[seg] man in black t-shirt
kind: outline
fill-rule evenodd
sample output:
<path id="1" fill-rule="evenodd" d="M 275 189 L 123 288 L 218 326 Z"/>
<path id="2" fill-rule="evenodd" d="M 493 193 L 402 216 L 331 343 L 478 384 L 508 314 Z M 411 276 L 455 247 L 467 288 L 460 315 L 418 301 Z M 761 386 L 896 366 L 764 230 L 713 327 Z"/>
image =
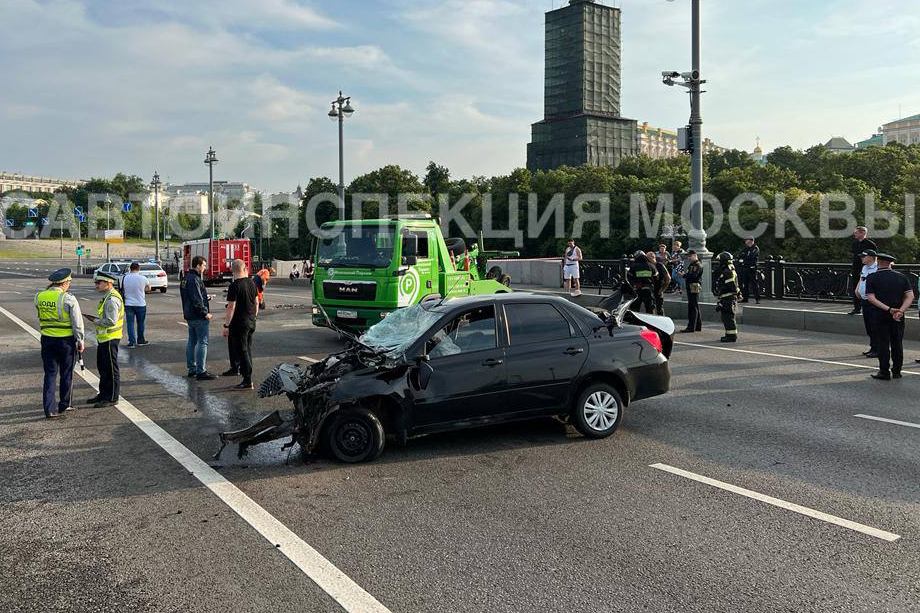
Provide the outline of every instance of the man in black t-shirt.
<path id="1" fill-rule="evenodd" d="M 853 309 L 847 314 L 850 315 L 860 314 L 862 306 L 862 301 L 855 293 L 857 287 L 860 281 L 862 266 L 862 253 L 868 250 L 878 251 L 878 248 L 874 242 L 868 239 L 868 231 L 866 227 L 862 226 L 858 226 L 853 232 L 854 242 L 851 247 L 852 251 L 851 270 L 852 288 L 850 289 L 854 292 L 853 305 Z"/>
<path id="2" fill-rule="evenodd" d="M 878 271 L 866 278 L 867 301 L 877 308 L 872 313 L 872 329 L 879 361 L 879 372 L 870 376 L 879 380 L 889 380 L 893 378 L 901 378 L 901 371 L 903 363 L 903 339 L 905 327 L 904 316 L 906 310 L 913 300 L 914 295 L 907 277 L 891 269 L 895 257 L 885 254 L 877 254 Z"/>
<path id="3" fill-rule="evenodd" d="M 258 292 L 252 279 L 248 277 L 248 271 L 244 261 L 237 259 L 232 262 L 233 279 L 227 293 L 226 317 L 223 334 L 227 339 L 230 359 L 230 369 L 221 376 L 242 376 L 242 381 L 232 390 L 253 390 L 252 378 L 252 338 L 255 330 L 258 311 Z"/>

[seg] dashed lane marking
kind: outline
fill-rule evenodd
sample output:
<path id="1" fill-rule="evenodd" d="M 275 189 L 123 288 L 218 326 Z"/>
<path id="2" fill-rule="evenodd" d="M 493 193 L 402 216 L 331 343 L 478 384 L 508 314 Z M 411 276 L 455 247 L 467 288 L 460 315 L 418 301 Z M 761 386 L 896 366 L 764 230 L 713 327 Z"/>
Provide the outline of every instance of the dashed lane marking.
<path id="1" fill-rule="evenodd" d="M 920 429 L 920 424 L 891 419 L 868 415 L 860 414 L 855 414 L 854 417 L 881 422 L 897 425 L 913 428 Z"/>
<path id="2" fill-rule="evenodd" d="M 743 488 L 664 464 L 659 463 L 650 465 L 650 467 L 705 484 L 800 514 L 890 542 L 900 539 L 899 535 L 845 519 Z"/>
<path id="3" fill-rule="evenodd" d="M 298 359 L 313 363 L 318 363 L 320 360 L 305 356 L 298 356 Z"/>
<path id="4" fill-rule="evenodd" d="M 740 353 L 793 360 L 856 368 L 877 371 L 879 367 L 835 361 L 771 353 L 717 346 L 693 343 L 681 342 L 676 342 L 673 344 L 678 345 L 708 349 Z M 906 375 L 911 375 L 920 376 L 920 372 L 904 370 L 901 372 Z"/>
<path id="5" fill-rule="evenodd" d="M 120 397 L 116 407 L 128 419 L 268 541 L 273 549 L 280 551 L 320 588 L 328 594 L 348 613 L 390 613 L 389 609 L 382 604 L 283 524 L 233 484 L 179 442 L 128 401 Z M 40 333 L 1 306 L 0 311 L 36 340 L 40 342 Z M 74 371 L 78 375 L 98 392 L 98 377 L 89 371 Z"/>

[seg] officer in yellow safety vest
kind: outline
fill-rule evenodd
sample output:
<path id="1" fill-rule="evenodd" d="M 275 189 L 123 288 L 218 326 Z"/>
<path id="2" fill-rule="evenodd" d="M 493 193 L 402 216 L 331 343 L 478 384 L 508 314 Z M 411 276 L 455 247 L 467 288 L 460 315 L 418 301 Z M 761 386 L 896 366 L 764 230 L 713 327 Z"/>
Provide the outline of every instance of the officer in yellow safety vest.
<path id="1" fill-rule="evenodd" d="M 736 318 L 737 301 L 740 293 L 740 288 L 736 271 L 733 265 L 733 255 L 727 252 L 722 252 L 715 258 L 714 262 L 718 268 L 715 286 L 717 302 L 716 310 L 720 313 L 725 330 L 725 335 L 719 340 L 723 342 L 737 342 L 738 332 Z"/>
<path id="2" fill-rule="evenodd" d="M 106 272 L 98 271 L 94 274 L 95 291 L 104 294 L 98 305 L 96 316 L 85 316 L 95 324 L 97 343 L 97 367 L 99 374 L 99 389 L 97 395 L 87 400 L 87 404 L 92 404 L 96 408 L 112 406 L 118 402 L 120 387 L 120 373 L 117 359 L 119 343 L 123 333 L 125 309 L 122 297 L 114 288 L 115 277 Z"/>
<path id="3" fill-rule="evenodd" d="M 84 351 L 84 331 L 81 312 L 77 299 L 68 292 L 71 283 L 72 271 L 68 267 L 56 271 L 49 276 L 50 285 L 35 296 L 34 303 L 38 314 L 41 336 L 41 354 L 44 371 L 43 394 L 43 405 L 45 417 L 50 419 L 61 417 L 68 411 L 74 410 L 71 405 L 73 372 L 77 354 Z M 56 398 L 55 387 L 60 373 L 59 392 L 59 401 L 55 402 Z"/>

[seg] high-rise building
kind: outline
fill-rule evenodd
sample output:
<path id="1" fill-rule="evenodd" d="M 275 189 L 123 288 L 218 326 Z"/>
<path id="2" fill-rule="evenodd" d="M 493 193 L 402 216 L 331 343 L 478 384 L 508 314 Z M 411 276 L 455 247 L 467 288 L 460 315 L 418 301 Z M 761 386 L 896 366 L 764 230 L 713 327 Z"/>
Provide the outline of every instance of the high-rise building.
<path id="1" fill-rule="evenodd" d="M 532 140 L 527 149 L 527 166 L 529 170 L 549 169 L 564 165 L 617 165 L 623 158 L 637 154 L 637 121 L 620 117 L 621 58 L 620 10 L 597 3 L 593 0 L 570 0 L 568 6 L 547 12 L 545 16 L 545 54 L 544 119 L 532 125 Z"/>

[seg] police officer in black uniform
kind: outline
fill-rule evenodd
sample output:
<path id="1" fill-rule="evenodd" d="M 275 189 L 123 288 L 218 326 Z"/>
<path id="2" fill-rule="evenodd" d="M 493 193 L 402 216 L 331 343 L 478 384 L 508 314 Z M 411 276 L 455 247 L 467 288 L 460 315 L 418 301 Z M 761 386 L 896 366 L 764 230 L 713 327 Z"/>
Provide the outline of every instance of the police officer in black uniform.
<path id="1" fill-rule="evenodd" d="M 879 361 L 879 372 L 871 375 L 873 379 L 882 380 L 898 379 L 902 377 L 903 353 L 903 339 L 905 328 L 904 316 L 907 308 L 913 302 L 914 296 L 910 283 L 906 276 L 890 268 L 895 259 L 892 255 L 877 254 L 878 271 L 866 277 L 866 289 L 867 299 L 875 308 L 872 314 L 872 329 Z"/>
<path id="2" fill-rule="evenodd" d="M 760 302 L 760 290 L 757 270 L 759 257 L 759 248 L 755 243 L 755 238 L 749 238 L 745 240 L 745 248 L 741 250 L 738 257 L 740 270 L 740 282 L 742 297 L 741 303 L 749 303 L 751 285 L 753 285 L 755 300 L 758 305 Z"/>
<path id="3" fill-rule="evenodd" d="M 716 282 L 716 296 L 718 301 L 716 309 L 720 314 L 725 330 L 725 335 L 719 340 L 726 343 L 737 341 L 738 332 L 736 318 L 737 301 L 739 292 L 738 279 L 733 263 L 733 255 L 727 252 L 722 252 L 715 258 L 714 262 L 718 268 Z"/>
<path id="4" fill-rule="evenodd" d="M 688 303 L 688 323 L 686 328 L 680 332 L 685 333 L 692 333 L 701 331 L 702 327 L 701 316 L 699 305 L 699 298 L 702 287 L 701 283 L 703 275 L 703 269 L 695 249 L 688 252 L 688 261 L 685 272 L 681 273 L 686 283 Z"/>
<path id="5" fill-rule="evenodd" d="M 627 280 L 636 292 L 640 306 L 644 306 L 647 313 L 654 314 L 654 297 L 653 293 L 657 276 L 657 271 L 654 265 L 650 264 L 646 254 L 642 250 L 635 252 L 633 261 L 627 274 Z"/>

